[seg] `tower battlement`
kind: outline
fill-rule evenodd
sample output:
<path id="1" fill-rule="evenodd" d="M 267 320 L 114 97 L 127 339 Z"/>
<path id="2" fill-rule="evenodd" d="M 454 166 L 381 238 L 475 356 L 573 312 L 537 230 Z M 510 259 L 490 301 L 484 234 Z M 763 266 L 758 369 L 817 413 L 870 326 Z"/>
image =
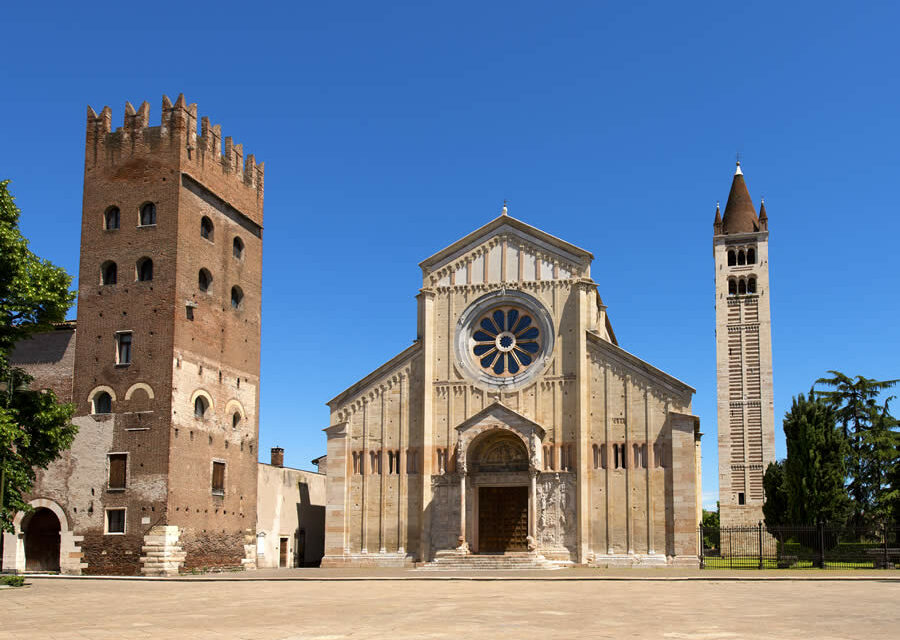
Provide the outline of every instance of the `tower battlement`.
<path id="1" fill-rule="evenodd" d="M 128 101 L 125 106 L 123 125 L 112 130 L 112 110 L 106 105 L 98 114 L 91 106 L 87 107 L 85 172 L 119 170 L 129 165 L 139 164 L 149 156 L 154 156 L 154 162 L 169 164 L 218 192 L 225 191 L 226 199 L 261 225 L 264 184 L 264 163 L 257 163 L 253 153 L 245 157 L 242 144 L 235 144 L 230 136 L 223 139 L 220 125 L 212 125 L 207 117 L 200 118 L 198 135 L 198 112 L 196 103 L 188 104 L 181 93 L 174 103 L 166 96 L 162 97 L 161 117 L 159 126 L 150 126 L 150 105 L 145 100 L 137 109 Z"/>

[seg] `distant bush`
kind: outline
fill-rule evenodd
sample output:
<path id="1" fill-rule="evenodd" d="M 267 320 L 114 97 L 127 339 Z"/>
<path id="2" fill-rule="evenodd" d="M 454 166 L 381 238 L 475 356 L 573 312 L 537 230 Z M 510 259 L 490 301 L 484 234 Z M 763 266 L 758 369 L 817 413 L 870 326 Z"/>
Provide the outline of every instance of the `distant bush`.
<path id="1" fill-rule="evenodd" d="M 0 584 L 7 586 L 14 587 L 19 587 L 24 586 L 25 580 L 24 576 L 16 575 L 9 575 L 5 576 L 0 576 Z"/>

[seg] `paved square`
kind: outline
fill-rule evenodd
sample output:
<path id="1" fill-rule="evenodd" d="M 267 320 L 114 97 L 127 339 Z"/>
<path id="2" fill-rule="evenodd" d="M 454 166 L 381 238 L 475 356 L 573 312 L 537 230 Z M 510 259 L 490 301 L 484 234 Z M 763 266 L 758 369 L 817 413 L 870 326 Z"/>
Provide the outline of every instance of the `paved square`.
<path id="1" fill-rule="evenodd" d="M 485 581 L 401 579 L 423 575 L 416 572 L 369 573 L 381 579 L 353 580 L 351 575 L 317 570 L 297 570 L 179 581 L 42 579 L 30 578 L 31 588 L 0 590 L 0 638 L 228 638 L 300 640 L 340 640 L 346 638 L 389 638 L 393 640 L 433 638 L 664 638 L 712 640 L 731 638 L 817 638 L 896 638 L 900 621 L 900 580 L 848 580 L 731 581 L 726 579 L 684 580 L 635 580 L 559 579 L 587 575 L 579 570 L 554 572 L 552 578 Z M 318 576 L 333 578 L 325 581 L 289 579 Z"/>

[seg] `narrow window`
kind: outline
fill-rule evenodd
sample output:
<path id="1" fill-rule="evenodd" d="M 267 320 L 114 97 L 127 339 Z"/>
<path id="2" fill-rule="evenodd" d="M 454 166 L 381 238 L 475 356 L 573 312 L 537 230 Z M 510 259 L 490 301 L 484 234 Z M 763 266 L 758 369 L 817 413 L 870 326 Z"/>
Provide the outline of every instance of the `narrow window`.
<path id="1" fill-rule="evenodd" d="M 145 203 L 140 210 L 140 226 L 150 226 L 156 224 L 156 208 L 154 203 Z"/>
<path id="2" fill-rule="evenodd" d="M 757 293 L 756 292 L 756 278 L 751 277 L 748 281 L 748 293 L 753 294 Z"/>
<path id="3" fill-rule="evenodd" d="M 132 359 L 132 332 L 121 332 L 116 334 L 117 347 L 116 360 L 116 364 L 121 365 L 126 365 L 131 363 Z"/>
<path id="4" fill-rule="evenodd" d="M 214 241 L 214 227 L 212 221 L 208 217 L 204 216 L 201 220 L 201 227 L 200 231 L 202 237 L 210 241 Z"/>
<path id="5" fill-rule="evenodd" d="M 144 257 L 136 263 L 137 280 L 142 282 L 147 281 L 153 281 L 153 262 L 150 258 Z"/>
<path id="6" fill-rule="evenodd" d="M 206 269 L 204 268 L 199 271 L 198 280 L 198 286 L 201 292 L 209 292 L 211 287 L 212 279 L 211 273 Z"/>
<path id="7" fill-rule="evenodd" d="M 115 262 L 111 261 L 103 262 L 101 269 L 101 283 L 104 285 L 112 285 L 117 283 L 117 266 Z"/>
<path id="8" fill-rule="evenodd" d="M 609 444 L 604 444 L 600 446 L 600 464 L 602 469 L 608 469 L 608 452 Z"/>
<path id="9" fill-rule="evenodd" d="M 120 228 L 120 211 L 118 207 L 113 206 L 106 211 L 105 218 L 105 230 L 115 230 Z"/>
<path id="10" fill-rule="evenodd" d="M 233 257 L 239 260 L 243 258 L 244 245 L 243 241 L 238 237 L 233 238 Z"/>
<path id="11" fill-rule="evenodd" d="M 648 456 L 647 443 L 641 445 L 641 454 L 642 468 L 646 469 L 648 466 Z"/>
<path id="12" fill-rule="evenodd" d="M 751 248 L 750 247 L 747 251 L 747 264 L 755 264 L 756 260 L 755 249 Z"/>
<path id="13" fill-rule="evenodd" d="M 125 508 L 106 509 L 106 534 L 123 534 L 126 532 L 125 521 Z"/>
<path id="14" fill-rule="evenodd" d="M 736 263 L 736 256 L 734 251 L 729 249 L 728 254 L 728 266 L 734 266 Z"/>
<path id="15" fill-rule="evenodd" d="M 100 392 L 93 397 L 93 414 L 111 414 L 111 406 L 112 400 L 110 394 L 106 392 Z"/>
<path id="16" fill-rule="evenodd" d="M 195 399 L 194 408 L 194 412 L 195 418 L 204 418 L 209 407 L 209 403 L 207 399 L 203 396 L 199 396 Z"/>
<path id="17" fill-rule="evenodd" d="M 417 474 L 417 451 L 414 449 L 407 449 L 407 455 L 406 459 L 407 463 L 407 474 Z"/>
<path id="18" fill-rule="evenodd" d="M 743 492 L 739 492 L 738 495 L 738 504 L 741 505 L 745 505 L 745 495 Z"/>
<path id="19" fill-rule="evenodd" d="M 728 294 L 731 295 L 736 295 L 737 293 L 737 284 L 735 280 L 731 279 L 728 282 Z"/>
<path id="20" fill-rule="evenodd" d="M 243 297 L 243 293 L 240 287 L 234 285 L 231 290 L 231 304 L 232 308 L 237 309 L 241 308 Z"/>
<path id="21" fill-rule="evenodd" d="M 222 496 L 225 492 L 225 469 L 226 465 L 225 462 L 214 461 L 212 465 L 212 494 Z"/>
<path id="22" fill-rule="evenodd" d="M 108 454 L 108 464 L 109 468 L 108 485 L 108 490 L 125 490 L 126 484 L 127 454 L 123 453 L 117 454 Z"/>
<path id="23" fill-rule="evenodd" d="M 235 412 L 232 417 L 232 425 L 234 430 L 237 430 L 239 427 L 241 419 L 241 416 L 239 412 Z"/>
<path id="24" fill-rule="evenodd" d="M 738 284 L 738 294 L 743 295 L 747 293 L 746 286 L 746 281 L 743 279 L 741 279 Z"/>
<path id="25" fill-rule="evenodd" d="M 746 261 L 745 258 L 745 254 L 743 250 L 738 251 L 738 260 L 737 258 L 738 265 L 745 265 Z"/>
<path id="26" fill-rule="evenodd" d="M 353 467 L 353 471 L 354 475 L 358 475 L 360 473 L 359 456 L 358 452 L 352 452 Z"/>

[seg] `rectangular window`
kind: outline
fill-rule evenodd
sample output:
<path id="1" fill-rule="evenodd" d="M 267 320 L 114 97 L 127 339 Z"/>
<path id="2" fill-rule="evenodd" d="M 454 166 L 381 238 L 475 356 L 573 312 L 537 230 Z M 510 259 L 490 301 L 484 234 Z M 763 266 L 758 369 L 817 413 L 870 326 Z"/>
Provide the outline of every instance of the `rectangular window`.
<path id="1" fill-rule="evenodd" d="M 120 332 L 116 334 L 117 348 L 117 353 L 116 364 L 121 365 L 130 364 L 132 359 L 132 332 Z"/>
<path id="2" fill-rule="evenodd" d="M 212 468 L 212 493 L 215 495 L 224 495 L 225 489 L 225 469 L 226 465 L 225 462 L 214 461 Z"/>
<path id="3" fill-rule="evenodd" d="M 739 492 L 741 493 L 738 493 L 738 504 L 741 505 L 745 505 L 745 495 L 743 492 Z"/>
<path id="4" fill-rule="evenodd" d="M 127 454 L 123 453 L 108 454 L 108 463 L 109 467 L 108 486 L 108 490 L 124 490 L 126 486 Z"/>
<path id="5" fill-rule="evenodd" d="M 112 508 L 106 510 L 106 534 L 124 534 L 126 531 L 125 521 L 126 509 L 124 508 Z"/>

